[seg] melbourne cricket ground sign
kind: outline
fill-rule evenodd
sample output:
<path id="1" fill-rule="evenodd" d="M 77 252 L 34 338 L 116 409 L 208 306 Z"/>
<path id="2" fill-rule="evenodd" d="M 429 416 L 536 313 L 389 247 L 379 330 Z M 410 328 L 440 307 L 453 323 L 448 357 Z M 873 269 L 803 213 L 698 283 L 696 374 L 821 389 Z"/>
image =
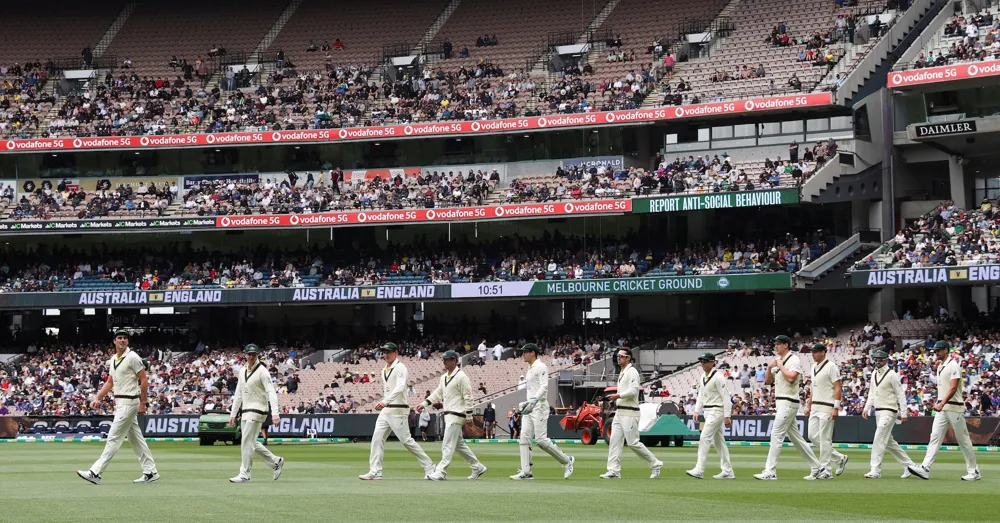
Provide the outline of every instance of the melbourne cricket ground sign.
<path id="1" fill-rule="evenodd" d="M 526 282 L 498 282 L 453 284 L 451 290 L 452 298 L 534 297 L 552 297 L 582 295 L 605 295 L 652 294 L 656 293 L 741 291 L 760 290 L 779 290 L 792 288 L 791 273 L 757 273 L 744 274 L 605 279 Z"/>
<path id="2" fill-rule="evenodd" d="M 700 194 L 656 197 L 633 199 L 633 213 L 662 213 L 768 206 L 797 204 L 800 200 L 798 188 L 732 192 L 708 193 Z"/>
<path id="3" fill-rule="evenodd" d="M 1000 282 L 1000 265 L 972 265 L 968 266 L 891 269 L 860 271 L 852 271 L 851 276 L 851 283 L 853 287 L 910 287 L 952 285 L 980 285 Z"/>

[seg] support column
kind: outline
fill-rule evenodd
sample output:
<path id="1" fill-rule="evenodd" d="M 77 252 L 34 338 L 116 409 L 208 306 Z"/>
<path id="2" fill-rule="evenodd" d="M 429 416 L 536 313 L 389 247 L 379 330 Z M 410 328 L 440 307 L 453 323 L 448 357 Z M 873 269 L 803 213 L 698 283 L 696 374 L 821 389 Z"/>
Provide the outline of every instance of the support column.
<path id="1" fill-rule="evenodd" d="M 984 286 L 972 287 L 970 292 L 971 296 L 971 300 L 975 307 L 980 312 L 989 312 L 988 293 L 988 288 Z"/>
<path id="2" fill-rule="evenodd" d="M 948 313 L 953 317 L 957 316 L 959 317 L 963 317 L 962 297 L 961 288 L 952 286 L 945 287 Z"/>
<path id="3" fill-rule="evenodd" d="M 851 230 L 864 229 L 870 228 L 871 226 L 869 222 L 870 218 L 869 214 L 871 205 L 871 202 L 864 200 L 851 200 Z"/>
<path id="4" fill-rule="evenodd" d="M 893 311 L 895 304 L 895 289 L 891 288 L 884 288 L 872 294 L 869 299 L 868 314 L 868 319 L 877 323 L 883 324 L 893 319 Z"/>
<path id="5" fill-rule="evenodd" d="M 951 194 L 951 198 L 960 209 L 967 209 L 967 189 L 963 166 L 961 157 L 955 156 L 951 156 L 948 161 L 949 169 L 949 177 Z"/>

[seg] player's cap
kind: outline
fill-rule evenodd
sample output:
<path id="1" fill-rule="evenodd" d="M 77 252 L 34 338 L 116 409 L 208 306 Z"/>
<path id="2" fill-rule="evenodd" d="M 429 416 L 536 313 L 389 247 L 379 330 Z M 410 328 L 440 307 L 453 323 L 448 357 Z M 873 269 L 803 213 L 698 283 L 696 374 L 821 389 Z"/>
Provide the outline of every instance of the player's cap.
<path id="1" fill-rule="evenodd" d="M 258 354 L 259 352 L 259 348 L 256 344 L 250 343 L 245 346 L 244 351 L 245 353 L 250 354 Z"/>
<path id="2" fill-rule="evenodd" d="M 933 347 L 934 350 L 947 350 L 951 348 L 951 346 L 948 342 L 944 340 L 940 340 L 935 343 Z"/>
<path id="3" fill-rule="evenodd" d="M 388 342 L 381 346 L 381 349 L 385 352 L 398 352 L 399 348 L 396 344 L 391 342 Z"/>
<path id="4" fill-rule="evenodd" d="M 448 350 L 442 355 L 442 359 L 444 360 L 453 359 L 457 360 L 458 358 L 458 354 L 456 351 L 452 350 Z"/>
<path id="5" fill-rule="evenodd" d="M 813 352 L 823 352 L 827 351 L 827 347 L 824 344 L 820 343 L 816 343 L 810 347 L 810 351 Z"/>
<path id="6" fill-rule="evenodd" d="M 707 352 L 698 357 L 697 361 L 704 363 L 716 362 L 716 357 L 712 352 Z"/>
<path id="7" fill-rule="evenodd" d="M 888 359 L 889 356 L 887 350 L 879 348 L 875 350 L 871 353 L 872 358 L 876 360 L 881 360 Z"/>
<path id="8" fill-rule="evenodd" d="M 789 346 L 792 342 L 791 338 L 785 335 L 780 335 L 774 338 L 774 343 L 780 343 L 789 344 Z"/>
<path id="9" fill-rule="evenodd" d="M 521 352 L 533 352 L 537 355 L 542 353 L 542 349 L 536 344 L 532 343 L 525 343 L 521 348 Z"/>
<path id="10" fill-rule="evenodd" d="M 130 337 L 128 332 L 124 330 L 118 330 L 114 332 L 114 337 L 123 337 L 128 338 Z"/>

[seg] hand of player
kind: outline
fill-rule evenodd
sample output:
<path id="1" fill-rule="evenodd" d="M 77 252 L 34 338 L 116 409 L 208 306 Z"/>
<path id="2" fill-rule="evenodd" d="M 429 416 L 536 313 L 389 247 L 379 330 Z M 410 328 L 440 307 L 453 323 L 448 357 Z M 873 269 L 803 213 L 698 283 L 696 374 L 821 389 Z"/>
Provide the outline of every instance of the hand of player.
<path id="1" fill-rule="evenodd" d="M 272 423 L 275 424 L 279 424 L 280 422 L 280 416 L 278 415 L 273 415 L 272 418 Z"/>
<path id="2" fill-rule="evenodd" d="M 142 402 L 139 405 L 138 410 L 138 414 L 143 415 L 147 412 L 147 407 L 146 403 Z"/>
<path id="3" fill-rule="evenodd" d="M 807 417 L 810 416 L 811 408 L 811 406 L 807 406 L 804 410 L 803 415 Z"/>
<path id="4" fill-rule="evenodd" d="M 235 417 L 231 417 L 229 420 L 228 425 L 230 427 L 235 427 Z"/>
<path id="5" fill-rule="evenodd" d="M 619 399 L 621 395 L 617 394 L 612 394 L 608 396 L 608 400 L 611 401 L 615 401 Z"/>
<path id="6" fill-rule="evenodd" d="M 384 407 L 384 405 L 381 401 L 374 406 L 374 410 L 377 411 L 381 411 Z"/>
<path id="7" fill-rule="evenodd" d="M 939 401 L 934 405 L 933 410 L 938 412 L 942 411 L 945 405 L 945 402 L 941 401 Z"/>
<path id="8" fill-rule="evenodd" d="M 443 408 L 443 404 L 440 402 L 435 402 L 432 406 L 436 409 L 441 410 L 439 409 Z"/>
<path id="9" fill-rule="evenodd" d="M 867 409 L 863 409 L 861 414 L 863 419 L 866 419 L 866 421 L 869 417 L 869 409 L 865 408 Z"/>
<path id="10" fill-rule="evenodd" d="M 732 426 L 732 419 L 729 417 L 725 417 L 724 420 L 724 424 L 726 428 L 731 428 Z"/>
<path id="11" fill-rule="evenodd" d="M 423 411 L 425 405 L 421 404 L 414 407 L 415 412 L 420 413 Z"/>
<path id="12" fill-rule="evenodd" d="M 837 418 L 839 414 L 839 409 L 836 409 L 836 408 L 832 411 L 831 415 L 831 419 L 837 419 Z"/>
<path id="13" fill-rule="evenodd" d="M 99 399 L 94 399 L 91 404 L 91 408 L 95 409 L 99 409 L 100 408 L 101 402 Z"/>
<path id="14" fill-rule="evenodd" d="M 900 423 L 903 424 L 907 422 L 908 418 L 906 417 L 901 417 L 900 419 Z"/>
<path id="15" fill-rule="evenodd" d="M 700 418 L 700 414 L 696 412 L 695 412 L 691 414 L 692 421 L 695 423 L 698 423 Z"/>

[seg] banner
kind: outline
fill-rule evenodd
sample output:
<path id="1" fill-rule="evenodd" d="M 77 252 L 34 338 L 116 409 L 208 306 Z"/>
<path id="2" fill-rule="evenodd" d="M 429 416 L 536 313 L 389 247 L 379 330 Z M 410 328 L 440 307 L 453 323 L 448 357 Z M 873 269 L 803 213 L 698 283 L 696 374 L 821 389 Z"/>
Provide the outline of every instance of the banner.
<path id="1" fill-rule="evenodd" d="M 287 228 L 390 223 L 414 223 L 467 221 L 564 216 L 584 214 L 605 214 L 626 213 L 632 211 L 632 200 L 628 199 L 590 200 L 554 203 L 522 204 L 491 206 L 456 207 L 432 209 L 416 209 L 369 211 L 349 211 L 280 215 L 265 215 L 227 216 L 215 218 L 217 228 L 258 228 L 281 227 Z"/>
<path id="2" fill-rule="evenodd" d="M 60 233 L 69 231 L 76 232 L 103 232 L 111 230 L 154 230 L 215 228 L 217 224 L 215 218 L 135 218 L 122 220 L 110 219 L 80 220 L 24 221 L 0 221 L 0 232 Z"/>
<path id="3" fill-rule="evenodd" d="M 995 76 L 1000 75 L 1000 61 L 990 61 L 988 62 L 979 62 L 918 69 L 889 73 L 888 84 L 889 88 L 925 85 L 960 80 Z"/>
<path id="4" fill-rule="evenodd" d="M 456 136 L 545 130 L 552 128 L 568 128 L 636 124 L 711 116 L 722 116 L 828 106 L 833 104 L 832 93 L 813 93 L 731 101 L 619 111 L 564 114 L 496 120 L 483 120 L 329 129 L 174 135 L 112 137 L 12 139 L 3 142 L 3 150 L 10 152 L 23 152 L 85 150 L 174 148 L 287 143 L 319 143 L 441 136 Z"/>
<path id="5" fill-rule="evenodd" d="M 792 285 L 791 273 L 755 273 L 747 274 L 658 277 L 640 277 L 630 278 L 571 280 L 527 282 L 503 282 L 459 283 L 451 285 L 451 298 L 536 297 L 552 297 L 578 295 L 607 295 L 686 292 L 706 292 L 791 289 Z"/>
<path id="6" fill-rule="evenodd" d="M 977 132 L 977 124 L 976 120 L 965 120 L 956 122 L 927 124 L 920 124 L 913 126 L 913 138 L 927 138 Z"/>
<path id="7" fill-rule="evenodd" d="M 587 169 L 604 166 L 611 170 L 620 169 L 624 169 L 624 157 L 620 156 L 598 156 L 600 157 L 577 158 L 566 160 L 562 162 L 564 168 L 577 167 L 581 167 Z"/>
<path id="8" fill-rule="evenodd" d="M 203 289 L 193 290 L 145 291 L 92 291 L 78 292 L 70 291 L 50 292 L 0 293 L 0 309 L 35 308 L 91 308 L 97 306 L 128 307 L 255 304 L 301 302 L 324 303 L 378 301 L 396 302 L 407 301 L 441 300 L 450 298 L 450 285 L 420 285 L 347 286 L 302 288 Z"/>
<path id="9" fill-rule="evenodd" d="M 256 173 L 234 173 L 230 174 L 208 175 L 183 176 L 183 190 L 186 191 L 196 187 L 207 185 L 220 184 L 230 184 L 228 183 L 249 185 L 260 181 L 260 175 Z"/>
<path id="10" fill-rule="evenodd" d="M 851 271 L 851 287 L 890 287 L 954 285 L 967 285 L 986 284 L 1000 281 L 1000 265 L 972 265 L 968 266 L 895 269 L 869 270 Z"/>
<path id="11" fill-rule="evenodd" d="M 797 204 L 800 200 L 798 188 L 783 188 L 785 189 L 762 190 L 743 192 L 709 193 L 647 198 L 637 198 L 633 200 L 633 213 L 661 213 L 733 208 L 768 206 Z"/>

